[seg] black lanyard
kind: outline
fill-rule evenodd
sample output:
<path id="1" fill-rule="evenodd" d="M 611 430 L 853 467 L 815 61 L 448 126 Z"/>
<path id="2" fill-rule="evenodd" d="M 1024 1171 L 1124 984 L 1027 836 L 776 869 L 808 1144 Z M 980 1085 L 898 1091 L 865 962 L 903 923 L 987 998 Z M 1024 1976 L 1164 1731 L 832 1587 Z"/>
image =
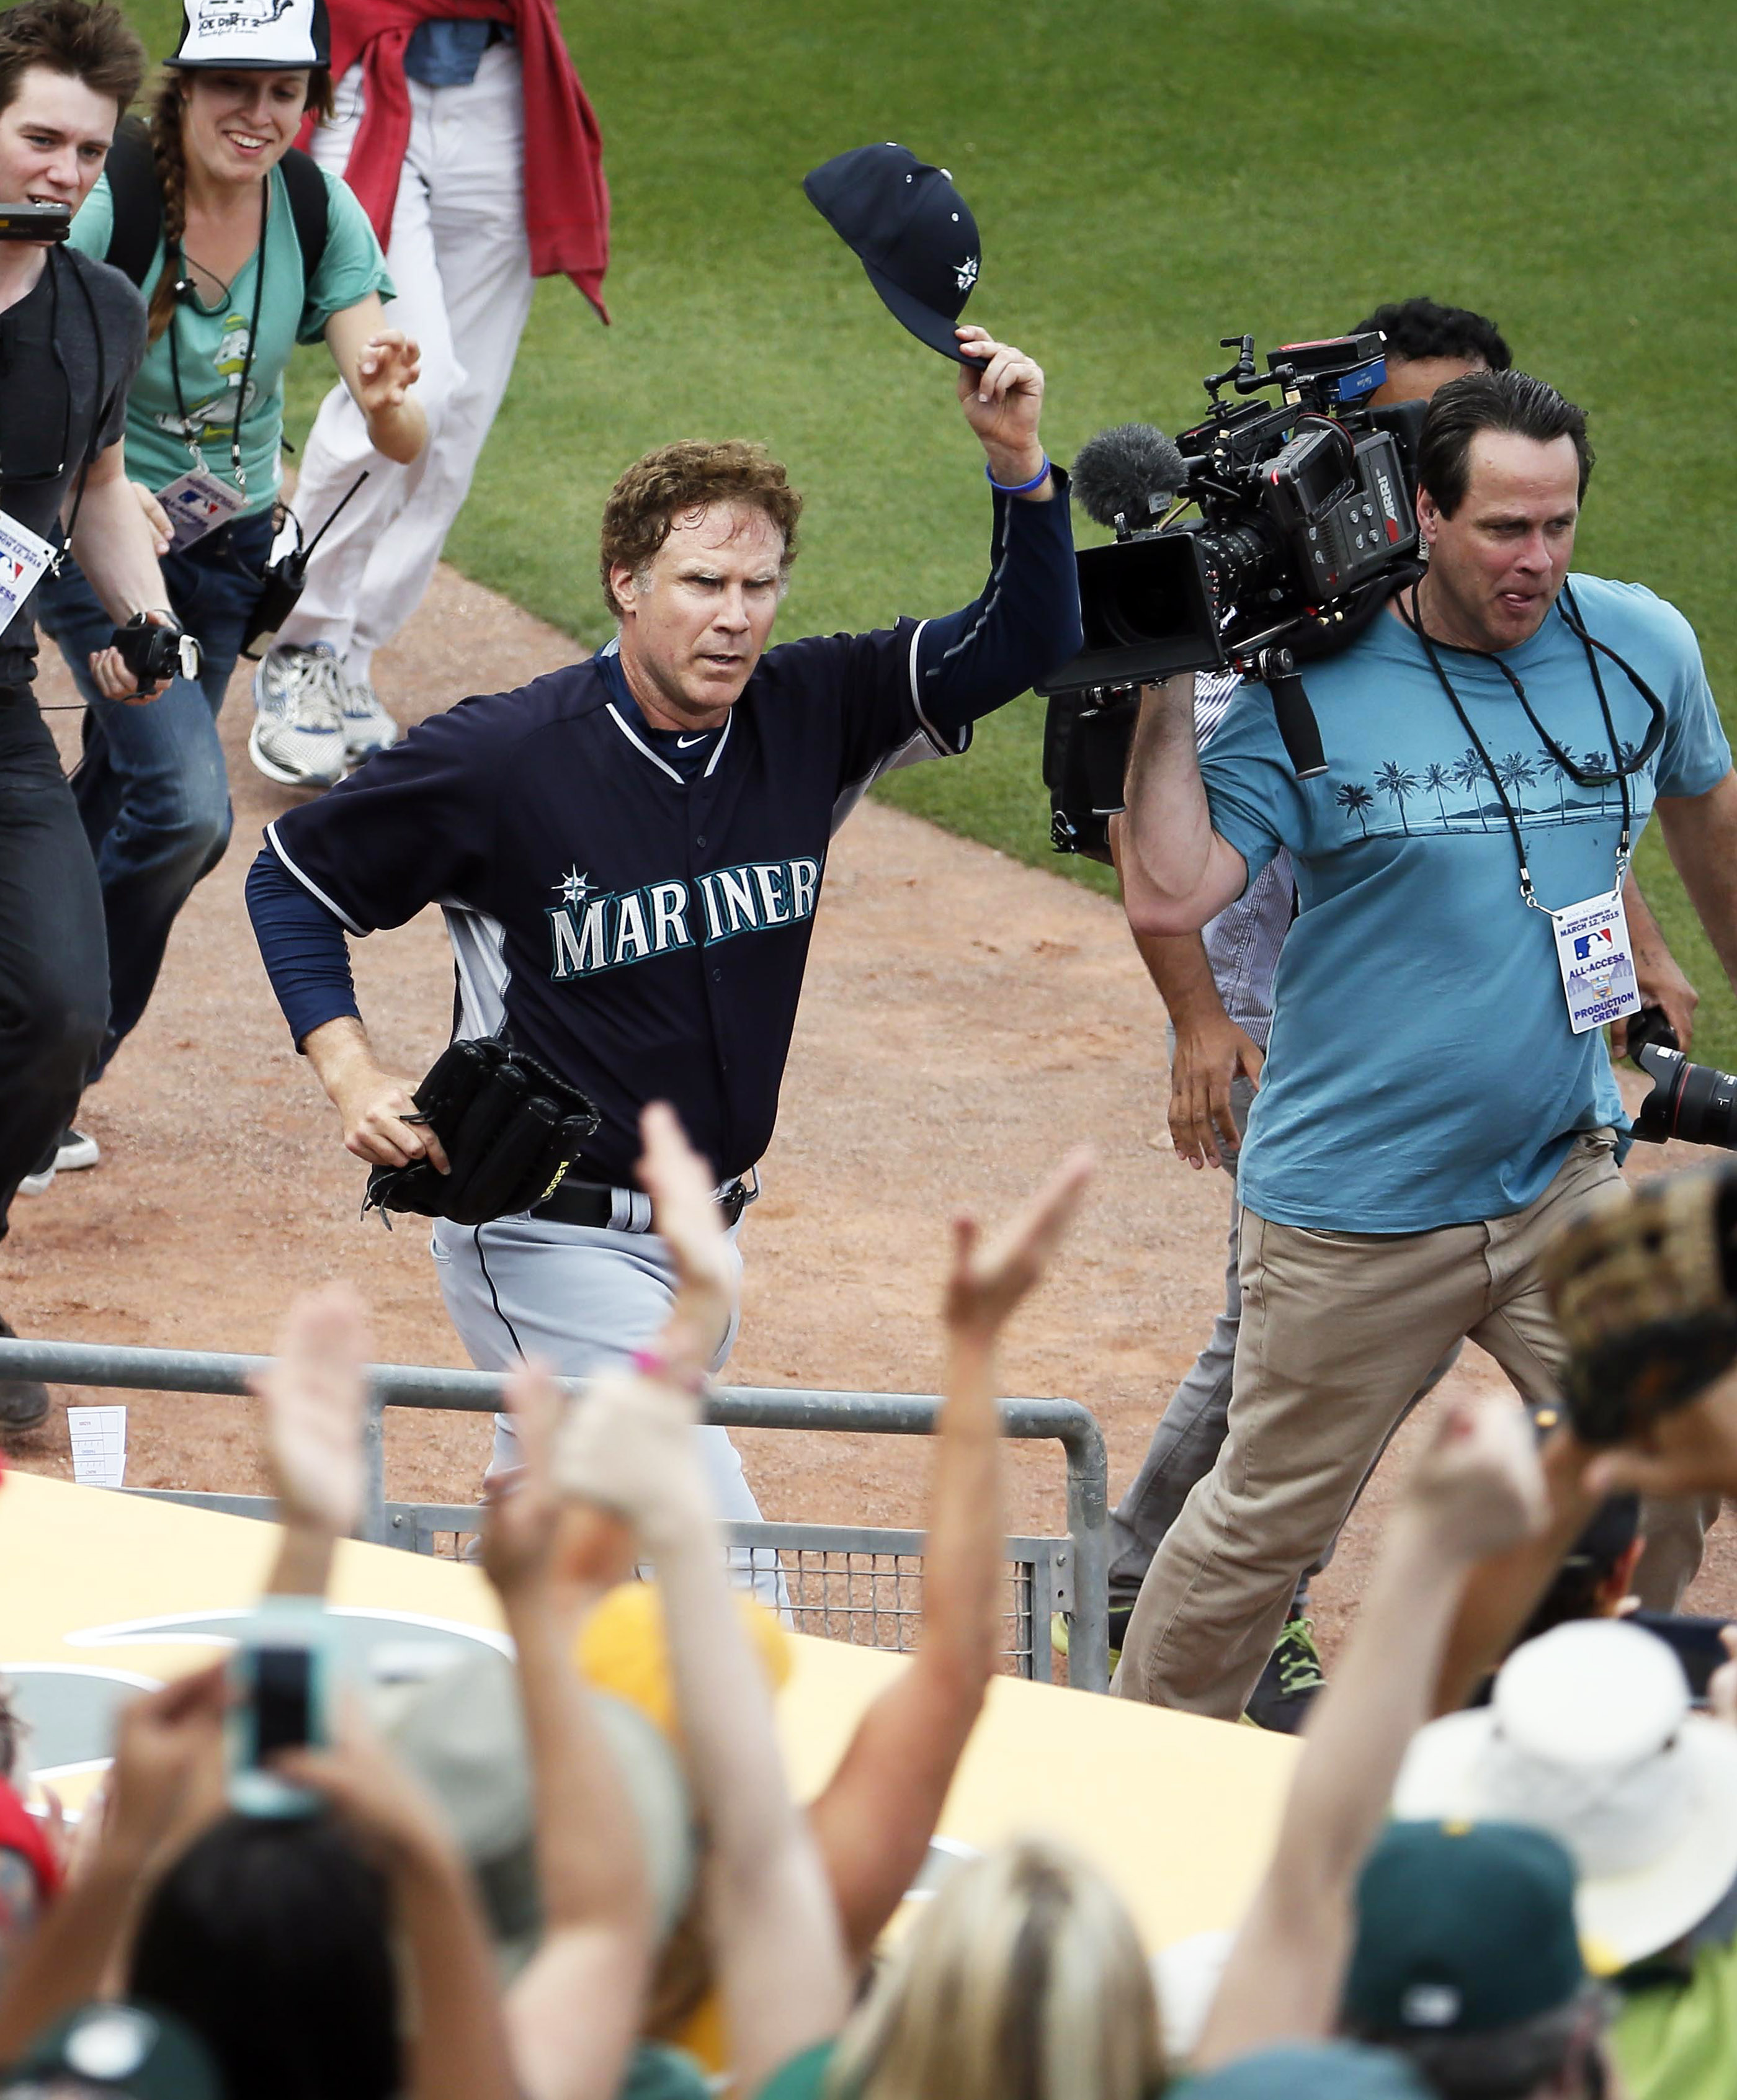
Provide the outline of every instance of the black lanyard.
<path id="1" fill-rule="evenodd" d="M 1496 666 L 1510 685 L 1531 725 L 1556 762 L 1580 786 L 1618 785 L 1623 813 L 1613 889 L 1620 889 L 1627 873 L 1631 855 L 1632 809 L 1627 777 L 1646 765 L 1662 741 L 1666 717 L 1664 705 L 1634 670 L 1611 649 L 1592 638 L 1582 624 L 1570 588 L 1565 580 L 1562 590 L 1568 611 L 1558 612 L 1583 646 L 1611 751 L 1610 771 L 1585 770 L 1545 730 L 1533 711 L 1521 681 L 1499 655 L 1461 650 Z M 1413 582 L 1407 623 L 1420 640 L 1439 680 L 1496 791 L 1516 850 L 1522 898 L 1528 907 L 1554 916 L 1535 896 L 1518 814 L 1509 801 L 1497 770 L 1458 696 L 1422 620 L 1417 582 Z M 1621 667 L 1649 705 L 1652 717 L 1647 732 L 1632 760 L 1625 762 L 1594 651 L 1602 650 Z"/>
<path id="2" fill-rule="evenodd" d="M 270 172 L 261 179 L 260 234 L 256 258 L 256 281 L 249 334 L 239 381 L 230 444 L 231 470 L 241 496 L 246 496 L 246 479 L 241 456 L 240 430 L 247 400 L 247 389 L 258 344 L 261 317 L 268 223 Z M 192 435 L 180 375 L 176 338 L 179 310 L 179 288 L 183 284 L 192 289 L 183 243 L 177 241 L 176 254 L 179 270 L 176 300 L 169 327 L 170 360 L 177 409 L 183 425 L 183 434 L 202 470 L 205 462 L 196 439 Z"/>

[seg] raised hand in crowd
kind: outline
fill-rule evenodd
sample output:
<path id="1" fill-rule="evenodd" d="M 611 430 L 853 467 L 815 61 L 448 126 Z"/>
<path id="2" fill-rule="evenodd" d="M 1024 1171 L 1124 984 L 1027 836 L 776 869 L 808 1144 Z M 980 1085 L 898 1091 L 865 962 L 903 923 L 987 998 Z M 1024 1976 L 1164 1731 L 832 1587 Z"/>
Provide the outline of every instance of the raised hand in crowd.
<path id="1" fill-rule="evenodd" d="M 501 2012 L 493 1957 L 473 1880 L 441 1811 L 408 1767 L 373 1736 L 355 1710 L 341 1711 L 333 1745 L 279 1752 L 273 1766 L 287 1780 L 321 1797 L 356 1846 L 384 1875 L 408 1957 L 412 2001 L 416 2009 L 413 2041 L 406 2045 L 414 2068 L 405 2088 L 410 2100 L 517 2100 L 522 2090 L 514 2074 Z"/>
<path id="2" fill-rule="evenodd" d="M 0 1988 L 0 2062 L 10 2062 L 45 2027 L 104 1989 L 131 1920 L 161 1862 L 202 1823 L 222 1813 L 222 1724 L 226 1701 L 224 1665 L 218 1663 L 175 1680 L 133 1701 L 120 1712 L 112 1766 L 100 1811 L 100 1831 L 72 1878 L 22 1948 Z"/>
<path id="3" fill-rule="evenodd" d="M 562 1433 L 557 1465 L 561 1487 L 613 1511 L 632 1524 L 656 1567 L 688 1768 L 710 1838 L 706 1902 L 712 1957 L 722 1990 L 738 2089 L 752 2094 L 779 2066 L 837 2032 L 849 2001 L 849 1975 L 835 1909 L 809 1827 L 791 1800 L 773 1723 L 771 1701 L 730 1593 L 723 1551 L 692 1432 L 709 1347 L 701 1340 L 723 1271 L 722 1231 L 708 1174 L 667 1107 L 655 1104 L 644 1112 L 641 1182 L 652 1197 L 655 1228 L 670 1246 L 681 1280 L 673 1313 L 646 1371 L 599 1378 Z"/>
<path id="4" fill-rule="evenodd" d="M 336 1542 L 355 1533 L 361 1516 L 364 1490 L 362 1433 L 367 1401 L 366 1364 L 370 1349 L 367 1311 L 359 1296 L 346 1286 L 334 1286 L 298 1297 L 284 1321 L 276 1357 L 267 1369 L 249 1379 L 250 1388 L 266 1405 L 266 1460 L 283 1530 L 278 1557 L 267 1585 L 267 1594 L 324 1595 Z"/>
<path id="5" fill-rule="evenodd" d="M 651 1899 L 637 1815 L 615 1754 L 601 1731 L 590 1696 L 570 1661 L 569 1626 L 554 1568 L 564 1511 L 553 1483 L 552 1451 L 566 1396 L 546 1370 L 522 1366 L 509 1383 L 506 1396 L 523 1463 L 514 1474 L 492 1476 L 483 1529 L 483 1568 L 499 1596 L 515 1645 L 531 1775 L 542 1937 L 537 1951 L 507 1994 L 506 2018 L 515 2072 L 525 2100 L 606 2100 L 618 2090 L 638 2031 L 651 1959 Z"/>
<path id="6" fill-rule="evenodd" d="M 945 1401 L 939 1414 L 924 1555 L 922 1639 L 909 1665 L 865 1712 L 834 1775 L 809 1809 L 809 1821 L 837 1904 L 852 1963 L 863 1963 L 920 1868 L 996 1665 L 1005 1577 L 999 1430 L 994 1379 L 995 1347 L 1009 1317 L 1040 1281 L 1078 1209 L 1092 1169 L 1091 1155 L 1083 1149 L 1071 1153 L 1039 1193 L 987 1246 L 971 1218 L 954 1220 L 953 1262 L 942 1300 L 947 1351 Z"/>
<path id="7" fill-rule="evenodd" d="M 1519 1405 L 1494 1399 L 1453 1405 L 1410 1478 L 1382 1542 L 1379 1561 L 1338 1668 L 1312 1711 L 1272 1861 L 1236 1939 L 1195 2057 L 1202 2070 L 1275 2043 L 1332 2034 L 1351 1939 L 1355 1877 L 1383 1820 L 1408 1742 L 1428 1716 L 1444 1648 L 1466 1577 L 1476 1561 L 1515 1546 L 1543 1525 L 1546 1498 L 1532 1432 Z"/>

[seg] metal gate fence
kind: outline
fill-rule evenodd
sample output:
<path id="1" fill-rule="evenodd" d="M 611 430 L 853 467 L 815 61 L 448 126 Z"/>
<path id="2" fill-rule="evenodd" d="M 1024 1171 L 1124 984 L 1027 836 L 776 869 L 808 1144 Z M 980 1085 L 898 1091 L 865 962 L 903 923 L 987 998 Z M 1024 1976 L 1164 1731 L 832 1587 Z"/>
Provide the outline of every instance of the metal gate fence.
<path id="1" fill-rule="evenodd" d="M 1011 1539 L 1011 1648 L 1027 1674 L 1047 1678 L 1050 1612 L 1070 1614 L 1069 1683 L 1079 1690 L 1108 1690 L 1107 1459 L 1102 1434 L 1091 1413 L 1074 1400 L 1021 1398 L 999 1403 L 1003 1435 L 1021 1440 L 1053 1440 L 1062 1444 L 1066 1462 L 1068 1539 Z M 903 1646 L 906 1626 L 921 1608 L 902 1589 L 919 1571 L 900 1564 L 920 1560 L 924 1534 L 871 1527 L 727 1525 L 731 1545 L 778 1554 L 799 1628 L 821 1632 L 889 1622 L 897 1637 L 876 1645 Z M 395 1407 L 491 1414 L 500 1407 L 504 1374 L 385 1364 L 368 1367 L 370 1400 L 364 1430 L 366 1492 L 359 1539 L 427 1552 L 437 1533 L 473 1529 L 478 1513 L 468 1506 L 388 1504 L 384 1492 L 384 1410 Z M 250 1397 L 247 1380 L 272 1361 L 262 1356 L 0 1339 L 0 1378 L 29 1378 L 55 1384 Z M 941 1401 L 935 1396 L 724 1386 L 708 1394 L 706 1420 L 724 1427 L 908 1435 L 932 1434 Z M 159 1498 L 249 1515 L 267 1515 L 270 1498 L 158 1490 Z M 581 1392 L 584 1381 L 566 1380 L 568 1392 Z"/>

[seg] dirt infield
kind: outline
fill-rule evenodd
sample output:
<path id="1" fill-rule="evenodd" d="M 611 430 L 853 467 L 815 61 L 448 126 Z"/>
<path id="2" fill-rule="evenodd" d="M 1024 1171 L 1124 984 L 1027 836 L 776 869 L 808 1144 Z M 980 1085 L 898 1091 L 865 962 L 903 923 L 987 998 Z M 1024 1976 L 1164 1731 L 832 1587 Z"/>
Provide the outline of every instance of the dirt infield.
<path id="1" fill-rule="evenodd" d="M 1096 1145 L 1100 1171 L 1086 1214 L 1049 1288 L 1018 1323 L 1004 1367 L 1005 1391 L 1078 1396 L 1096 1412 L 1109 1443 L 1113 1493 L 1138 1464 L 1154 1415 L 1206 1335 L 1220 1299 L 1227 1195 L 1223 1179 L 1179 1164 L 1166 1138 L 1162 1012 L 1109 901 L 872 804 L 852 818 L 835 845 L 764 1196 L 745 1223 L 746 1314 L 730 1375 L 740 1383 L 932 1391 L 939 1369 L 933 1313 L 950 1214 L 960 1205 L 1000 1214 L 1074 1140 Z M 178 923 L 156 1001 L 80 1119 L 104 1149 L 103 1163 L 17 1203 L 0 1258 L 0 1308 L 29 1336 L 245 1350 L 266 1350 L 289 1299 L 314 1282 L 347 1275 L 375 1304 L 378 1354 L 401 1362 L 461 1363 L 417 1226 L 358 1220 L 364 1169 L 341 1149 L 335 1121 L 289 1041 L 253 946 L 240 894 L 262 826 L 296 797 L 257 775 L 244 752 L 251 712 L 240 675 L 223 724 L 237 812 L 235 842 Z M 424 614 L 376 667 L 382 697 L 408 723 L 474 690 L 497 690 L 570 660 L 571 644 L 496 596 L 443 570 Z M 917 1522 L 923 1506 L 924 1453 L 907 1440 L 756 1432 L 741 1438 L 749 1476 L 768 1515 L 821 1521 Z M 133 1396 L 129 1484 L 246 1490 L 262 1485 L 248 1402 Z M 386 1057 L 419 1074 L 443 1042 L 451 1006 L 451 960 L 436 912 L 356 948 L 362 1006 Z M 488 1432 L 478 1418 L 396 1413 L 389 1419 L 388 1491 L 408 1498 L 469 1500 L 483 1467 Z M 1334 1641 L 1366 1574 L 1372 1539 L 1418 1426 L 1403 1435 L 1317 1591 L 1324 1633 Z M 1020 1531 L 1063 1529 L 1060 1455 L 1052 1446 L 1012 1450 L 1009 1521 Z M 14 1440 L 11 1463 L 69 1476 L 67 1431 L 58 1408 L 42 1430 Z M 1737 1548 L 1717 1538 L 1693 1605 L 1737 1610 Z M 1470 1349 L 1443 1391 L 1501 1382 L 1490 1361 Z M 44 701 L 74 697 L 57 661 L 44 669 Z M 79 717 L 52 717 L 70 760 Z"/>

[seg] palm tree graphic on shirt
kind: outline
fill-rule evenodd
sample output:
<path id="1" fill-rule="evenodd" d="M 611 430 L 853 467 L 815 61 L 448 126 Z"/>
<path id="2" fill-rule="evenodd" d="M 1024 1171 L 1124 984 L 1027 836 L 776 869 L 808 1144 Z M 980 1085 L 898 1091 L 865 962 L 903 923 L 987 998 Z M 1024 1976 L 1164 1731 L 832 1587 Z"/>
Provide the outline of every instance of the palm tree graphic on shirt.
<path id="1" fill-rule="evenodd" d="M 1443 798 L 1443 791 L 1445 786 L 1452 783 L 1453 777 L 1451 769 L 1439 763 L 1432 763 L 1426 768 L 1423 776 L 1423 784 L 1426 790 L 1435 794 L 1444 831 L 1448 828 L 1449 822 Z"/>
<path id="2" fill-rule="evenodd" d="M 1519 807 L 1518 814 L 1526 814 L 1523 789 L 1527 785 L 1536 784 L 1537 776 L 1532 761 L 1523 753 L 1510 752 L 1498 762 L 1496 769 L 1498 779 L 1503 787 L 1514 793 Z"/>
<path id="3" fill-rule="evenodd" d="M 1358 783 L 1347 783 L 1336 788 L 1334 800 L 1347 811 L 1347 822 L 1351 814 L 1356 814 L 1361 826 L 1364 836 L 1367 836 L 1366 812 L 1373 807 L 1373 796 L 1367 788 Z"/>
<path id="4" fill-rule="evenodd" d="M 1409 834 L 1409 827 L 1404 805 L 1417 789 L 1417 782 L 1415 774 L 1402 769 L 1396 761 L 1390 761 L 1378 769 L 1375 775 L 1375 784 L 1378 789 L 1391 798 L 1400 815 L 1403 830 Z"/>
<path id="5" fill-rule="evenodd" d="M 1488 776 L 1482 758 L 1475 748 L 1468 748 L 1451 767 L 1451 778 L 1456 784 L 1470 792 L 1474 796 L 1473 807 L 1483 829 L 1488 831 L 1488 820 L 1484 807 L 1482 792 Z"/>

